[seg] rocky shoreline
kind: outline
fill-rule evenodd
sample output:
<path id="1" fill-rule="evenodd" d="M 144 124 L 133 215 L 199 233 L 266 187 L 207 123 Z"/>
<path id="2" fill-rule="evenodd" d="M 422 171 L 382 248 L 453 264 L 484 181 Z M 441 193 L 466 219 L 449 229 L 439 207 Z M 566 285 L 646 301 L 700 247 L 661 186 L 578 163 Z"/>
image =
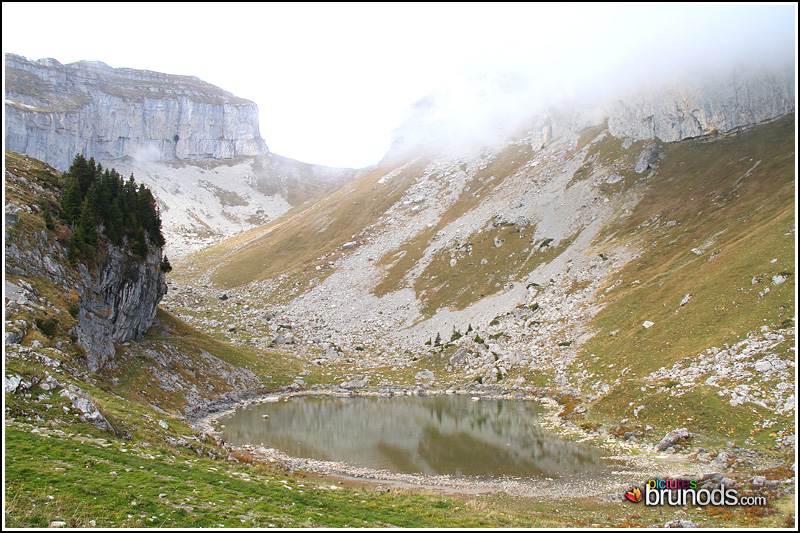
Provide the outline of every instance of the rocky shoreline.
<path id="1" fill-rule="evenodd" d="M 277 464 L 290 471 L 302 471 L 333 478 L 343 478 L 392 486 L 455 494 L 504 493 L 515 496 L 528 497 L 548 496 L 557 497 L 596 497 L 612 501 L 623 501 L 623 492 L 653 476 L 682 476 L 689 465 L 684 456 L 648 453 L 643 446 L 601 439 L 568 426 L 557 416 L 561 406 L 550 398 L 532 393 L 506 392 L 477 392 L 469 390 L 440 389 L 424 391 L 424 395 L 463 394 L 479 399 L 498 399 L 536 401 L 543 405 L 547 412 L 542 421 L 542 426 L 568 440 L 588 441 L 608 452 L 609 470 L 603 475 L 579 475 L 561 478 L 529 479 L 506 477 L 487 479 L 441 475 L 407 474 L 359 467 L 343 462 L 292 457 L 279 450 L 259 445 L 248 444 L 237 446 L 224 443 L 216 424 L 220 418 L 237 410 L 257 403 L 281 401 L 291 397 L 308 396 L 354 397 L 359 396 L 388 397 L 406 395 L 421 395 L 411 389 L 395 392 L 372 390 L 347 391 L 335 386 L 330 388 L 243 395 L 239 403 L 224 399 L 204 406 L 186 417 L 193 429 L 211 435 L 230 452 L 242 452 L 267 463 Z"/>

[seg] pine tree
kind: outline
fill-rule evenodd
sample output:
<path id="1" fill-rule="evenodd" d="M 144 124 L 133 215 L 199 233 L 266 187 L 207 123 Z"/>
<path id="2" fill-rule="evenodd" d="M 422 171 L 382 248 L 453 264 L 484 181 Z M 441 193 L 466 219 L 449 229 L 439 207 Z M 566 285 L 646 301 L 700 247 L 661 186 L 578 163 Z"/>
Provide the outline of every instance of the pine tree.
<path id="1" fill-rule="evenodd" d="M 83 203 L 81 210 L 81 213 L 76 226 L 74 233 L 79 233 L 82 240 L 86 245 L 92 247 L 97 244 L 98 237 L 96 225 L 96 220 L 88 200 Z"/>
<path id="2" fill-rule="evenodd" d="M 95 178 L 94 171 L 94 159 L 91 160 L 91 168 L 89 163 L 82 154 L 77 154 L 74 159 L 69 171 L 69 173 L 77 182 L 80 187 L 81 193 L 85 195 Z"/>
<path id="3" fill-rule="evenodd" d="M 166 254 L 165 253 L 161 262 L 160 268 L 162 272 L 167 273 L 171 271 L 172 269 L 171 265 L 168 259 Z"/>
<path id="4" fill-rule="evenodd" d="M 123 215 L 119 205 L 120 205 L 119 198 L 115 198 L 108 210 L 108 216 L 106 222 L 105 234 L 114 245 L 121 245 L 124 232 L 124 226 Z"/>
<path id="5" fill-rule="evenodd" d="M 133 253 L 143 258 L 147 257 L 148 249 L 145 233 L 144 229 L 140 227 L 136 234 L 136 238 L 133 245 Z"/>
<path id="6" fill-rule="evenodd" d="M 83 202 L 83 195 L 78 182 L 76 179 L 72 178 L 62 199 L 61 204 L 61 208 L 64 220 L 69 223 L 71 223 L 77 219 L 80 214 L 82 202 Z"/>
<path id="7" fill-rule="evenodd" d="M 42 214 L 42 218 L 45 224 L 46 230 L 52 230 L 56 227 L 47 201 L 44 197 L 40 197 L 38 204 L 40 210 Z"/>

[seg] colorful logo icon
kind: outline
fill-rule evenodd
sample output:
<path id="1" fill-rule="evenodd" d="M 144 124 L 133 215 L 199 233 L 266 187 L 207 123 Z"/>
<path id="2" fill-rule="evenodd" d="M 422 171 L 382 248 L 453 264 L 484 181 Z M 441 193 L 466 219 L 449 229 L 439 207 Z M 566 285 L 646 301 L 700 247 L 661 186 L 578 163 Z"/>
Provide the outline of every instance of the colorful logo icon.
<path id="1" fill-rule="evenodd" d="M 630 501 L 634 503 L 639 503 L 642 499 L 642 495 L 641 490 L 637 487 L 635 487 L 629 491 L 625 493 L 625 497 Z"/>

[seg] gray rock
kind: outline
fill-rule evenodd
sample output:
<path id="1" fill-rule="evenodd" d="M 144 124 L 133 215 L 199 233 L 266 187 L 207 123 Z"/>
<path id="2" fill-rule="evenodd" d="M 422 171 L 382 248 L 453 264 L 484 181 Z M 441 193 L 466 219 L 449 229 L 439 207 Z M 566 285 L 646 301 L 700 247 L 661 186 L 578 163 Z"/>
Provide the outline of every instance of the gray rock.
<path id="1" fill-rule="evenodd" d="M 111 426 L 94 404 L 90 401 L 90 397 L 84 393 L 78 388 L 70 385 L 69 387 L 62 390 L 60 396 L 65 397 L 71 401 L 73 408 L 82 412 L 81 420 L 85 422 L 93 425 L 99 429 L 109 429 Z"/>
<path id="2" fill-rule="evenodd" d="M 4 343 L 6 345 L 10 345 L 19 344 L 23 337 L 23 335 L 19 332 L 14 330 L 6 331 Z"/>
<path id="3" fill-rule="evenodd" d="M 609 111 L 608 128 L 610 134 L 619 138 L 630 137 L 637 140 L 657 138 L 669 142 L 720 132 L 728 132 L 742 127 L 759 123 L 792 112 L 794 108 L 794 69 L 788 66 L 769 71 L 765 68 L 760 71 L 737 69 L 724 76 L 718 76 L 701 83 L 687 82 L 618 100 Z"/>
<path id="4" fill-rule="evenodd" d="M 354 380 L 342 382 L 340 385 L 341 388 L 349 390 L 352 390 L 364 388 L 366 384 L 366 380 L 354 379 Z"/>
<path id="5" fill-rule="evenodd" d="M 435 375 L 432 371 L 428 370 L 424 370 L 426 371 L 419 372 L 415 375 L 415 379 L 418 381 L 426 381 L 435 379 Z"/>
<path id="6" fill-rule="evenodd" d="M 679 520 L 675 520 L 668 522 L 663 526 L 666 528 L 695 528 L 699 527 L 693 522 L 688 520 L 677 519 Z"/>
<path id="7" fill-rule="evenodd" d="M 4 376 L 4 388 L 5 392 L 13 393 L 16 391 L 22 380 L 21 376 L 17 374 L 12 376 Z"/>
<path id="8" fill-rule="evenodd" d="M 733 460 L 735 458 L 733 454 L 725 450 L 721 450 L 717 455 L 711 463 L 720 468 L 727 468 Z"/>
<path id="9" fill-rule="evenodd" d="M 764 372 L 768 371 L 772 369 L 772 365 L 770 361 L 764 360 L 762 359 L 755 364 L 755 370 L 760 372 Z"/>
<path id="10" fill-rule="evenodd" d="M 114 69 L 102 63 L 85 61 L 64 65 L 56 61 L 34 62 L 13 54 L 6 54 L 6 70 L 11 82 L 29 78 L 35 80 L 36 91 L 25 91 L 30 82 L 9 84 L 6 93 L 5 117 L 6 148 L 26 154 L 46 162 L 61 170 L 68 168 L 75 152 L 97 159 L 110 160 L 127 156 L 152 160 L 189 160 L 231 158 L 244 155 L 259 155 L 267 153 L 267 147 L 259 132 L 257 106 L 196 78 L 121 68 Z"/>
<path id="11" fill-rule="evenodd" d="M 642 173 L 649 169 L 656 167 L 658 162 L 664 157 L 663 151 L 656 143 L 649 143 L 640 154 L 634 168 L 635 172 Z"/>
<path id="12" fill-rule="evenodd" d="M 77 343 L 86 350 L 88 368 L 93 373 L 102 368 L 115 354 L 114 342 L 123 342 L 141 338 L 152 325 L 160 301 L 167 291 L 164 275 L 160 269 L 161 250 L 153 247 L 144 261 L 133 256 L 131 252 L 109 245 L 105 262 L 95 267 L 91 273 L 84 265 L 78 265 L 84 284 L 84 290 L 79 302 L 78 324 L 76 328 Z"/>
<path id="13" fill-rule="evenodd" d="M 671 431 L 665 435 L 665 436 L 656 447 L 658 451 L 664 451 L 678 443 L 680 441 L 690 440 L 694 436 L 685 428 L 680 428 Z"/>

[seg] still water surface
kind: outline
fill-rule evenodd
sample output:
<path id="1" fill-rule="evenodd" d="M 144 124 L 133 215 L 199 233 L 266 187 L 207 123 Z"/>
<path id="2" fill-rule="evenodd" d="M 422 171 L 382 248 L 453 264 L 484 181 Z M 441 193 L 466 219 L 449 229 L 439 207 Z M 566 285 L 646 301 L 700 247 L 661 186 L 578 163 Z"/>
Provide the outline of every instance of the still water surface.
<path id="1" fill-rule="evenodd" d="M 296 397 L 283 401 L 263 403 L 240 409 L 219 419 L 225 441 L 234 445 L 260 444 L 283 451 L 290 456 L 349 463 L 358 467 L 387 470 L 402 473 L 441 474 L 487 478 L 505 476 L 529 478 L 546 477 L 554 478 L 582 473 L 598 473 L 606 469 L 600 450 L 562 440 L 538 424 L 543 408 L 535 402 L 516 400 L 474 400 L 462 395 L 420 397 Z"/>

